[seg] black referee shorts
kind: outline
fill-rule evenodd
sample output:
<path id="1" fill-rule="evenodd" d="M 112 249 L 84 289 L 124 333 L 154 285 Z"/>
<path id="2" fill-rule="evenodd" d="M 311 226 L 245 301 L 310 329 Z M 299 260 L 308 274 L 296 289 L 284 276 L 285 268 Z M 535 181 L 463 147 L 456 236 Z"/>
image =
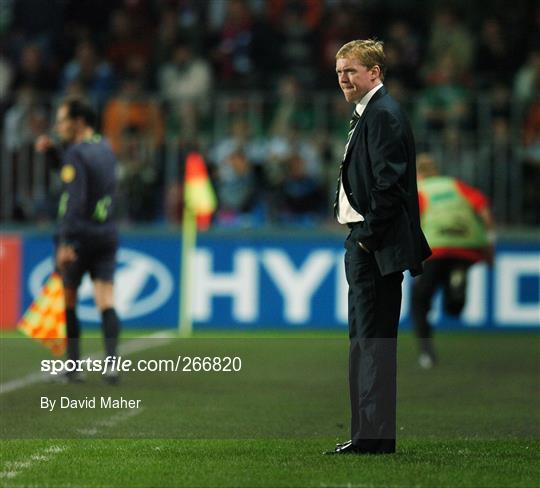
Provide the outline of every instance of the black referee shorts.
<path id="1" fill-rule="evenodd" d="M 116 265 L 116 255 L 118 247 L 118 241 L 115 239 L 87 239 L 83 240 L 74 245 L 77 256 L 77 260 L 67 266 L 61 274 L 65 288 L 77 289 L 80 285 L 84 274 L 88 272 L 92 280 L 97 280 L 113 282 Z"/>

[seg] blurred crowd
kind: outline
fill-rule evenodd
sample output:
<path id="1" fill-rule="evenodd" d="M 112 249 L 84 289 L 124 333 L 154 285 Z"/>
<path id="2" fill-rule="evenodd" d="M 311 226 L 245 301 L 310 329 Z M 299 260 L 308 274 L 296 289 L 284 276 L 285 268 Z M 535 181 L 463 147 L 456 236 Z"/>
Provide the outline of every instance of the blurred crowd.
<path id="1" fill-rule="evenodd" d="M 492 2 L 488 11 L 473 2 L 428 2 L 429 8 L 415 1 L 305 0 L 5 0 L 0 3 L 0 118 L 3 188 L 13 190 L 3 200 L 2 220 L 30 221 L 54 219 L 54 175 L 34 169 L 40 163 L 33 152 L 33 142 L 39 134 L 52 133 L 55 103 L 65 94 L 88 97 L 100 114 L 100 130 L 110 141 L 120 163 L 121 219 L 126 222 L 177 222 L 181 217 L 183 162 L 188 151 L 201 150 L 210 167 L 219 202 L 215 226 L 256 226 L 270 223 L 314 225 L 331 219 L 330 204 L 351 110 L 341 97 L 335 75 L 335 53 L 342 44 L 356 38 L 376 37 L 386 42 L 388 90 L 406 106 L 414 125 L 419 148 L 435 151 L 444 169 L 479 186 L 491 197 L 510 198 L 519 184 L 524 205 L 515 207 L 523 223 L 540 223 L 536 194 L 540 179 L 540 8 L 534 1 Z M 34 193 L 42 174 L 45 187 L 41 199 Z M 508 221 L 515 216 L 505 207 Z"/>

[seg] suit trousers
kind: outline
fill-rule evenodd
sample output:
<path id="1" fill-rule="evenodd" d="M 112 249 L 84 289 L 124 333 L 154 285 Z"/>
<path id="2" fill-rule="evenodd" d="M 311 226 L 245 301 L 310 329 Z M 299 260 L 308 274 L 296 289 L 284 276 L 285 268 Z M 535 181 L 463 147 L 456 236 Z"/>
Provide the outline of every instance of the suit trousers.
<path id="1" fill-rule="evenodd" d="M 396 425 L 396 380 L 397 336 L 402 294 L 401 287 L 403 272 L 397 272 L 385 276 L 381 275 L 373 254 L 362 250 L 356 241 L 348 238 L 346 242 L 345 271 L 349 287 L 348 298 L 348 319 L 350 346 L 349 353 L 349 383 L 351 410 L 351 439 L 353 444 L 359 451 L 369 453 L 395 453 Z"/>

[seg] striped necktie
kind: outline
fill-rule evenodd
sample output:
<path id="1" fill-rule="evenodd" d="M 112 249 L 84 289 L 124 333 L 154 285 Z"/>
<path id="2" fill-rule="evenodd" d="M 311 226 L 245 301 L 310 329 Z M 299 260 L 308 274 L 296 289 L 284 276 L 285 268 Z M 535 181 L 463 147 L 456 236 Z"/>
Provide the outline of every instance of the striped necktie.
<path id="1" fill-rule="evenodd" d="M 356 111 L 355 107 L 351 120 L 349 124 L 349 130 L 347 140 L 343 157 L 339 169 L 339 176 L 337 180 L 337 186 L 334 203 L 334 216 L 337 220 L 339 209 L 339 193 L 340 189 L 343 166 L 349 145 L 351 141 L 353 133 L 360 118 L 360 115 Z"/>

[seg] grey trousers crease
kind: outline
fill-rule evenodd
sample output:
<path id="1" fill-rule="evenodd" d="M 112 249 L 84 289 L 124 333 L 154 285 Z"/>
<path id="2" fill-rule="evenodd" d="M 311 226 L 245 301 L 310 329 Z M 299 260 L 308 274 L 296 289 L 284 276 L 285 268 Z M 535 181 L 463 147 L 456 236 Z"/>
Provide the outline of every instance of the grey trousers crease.
<path id="1" fill-rule="evenodd" d="M 402 296 L 401 287 L 404 273 L 398 272 L 385 276 L 381 276 L 373 254 L 365 252 L 354 242 L 346 241 L 345 267 L 346 277 L 349 285 L 348 304 L 348 319 L 350 346 L 349 351 L 349 384 L 351 408 L 351 441 L 361 451 L 377 453 L 395 453 L 396 423 L 396 374 L 397 334 Z"/>

